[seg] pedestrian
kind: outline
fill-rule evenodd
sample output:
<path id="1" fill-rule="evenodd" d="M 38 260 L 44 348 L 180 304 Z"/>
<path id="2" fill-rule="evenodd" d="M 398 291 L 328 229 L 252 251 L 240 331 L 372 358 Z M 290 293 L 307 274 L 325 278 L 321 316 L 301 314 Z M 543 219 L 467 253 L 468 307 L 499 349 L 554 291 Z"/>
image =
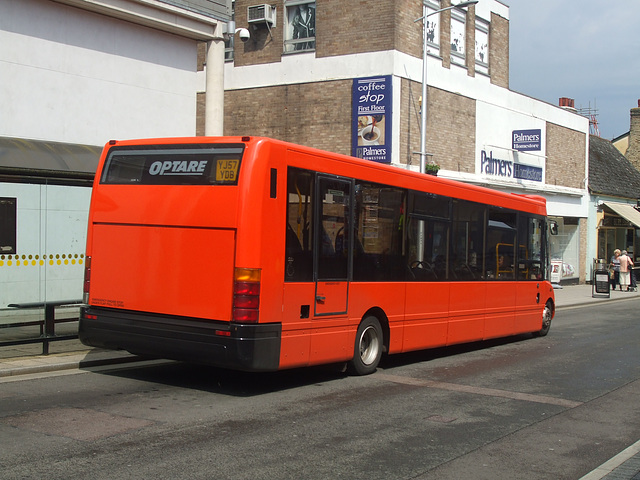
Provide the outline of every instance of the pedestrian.
<path id="1" fill-rule="evenodd" d="M 623 250 L 619 258 L 620 266 L 620 276 L 619 274 L 620 281 L 620 285 L 621 291 L 626 287 L 626 291 L 630 291 L 630 280 L 631 268 L 634 264 L 630 257 L 627 255 L 627 251 Z"/>
<path id="2" fill-rule="evenodd" d="M 620 269 L 620 263 L 619 258 L 621 254 L 620 249 L 615 249 L 614 254 L 611 258 L 610 266 L 612 274 L 611 281 L 612 289 L 615 290 L 620 281 L 619 279 Z M 622 291 L 622 287 L 621 288 Z"/>

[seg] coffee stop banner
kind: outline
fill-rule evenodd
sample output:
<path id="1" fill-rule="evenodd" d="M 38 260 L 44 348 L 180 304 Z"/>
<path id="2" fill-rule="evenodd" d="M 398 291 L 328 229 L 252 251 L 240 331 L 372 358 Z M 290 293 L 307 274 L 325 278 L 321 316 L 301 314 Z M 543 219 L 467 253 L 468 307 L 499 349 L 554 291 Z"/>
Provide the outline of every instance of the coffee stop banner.
<path id="1" fill-rule="evenodd" d="M 352 156 L 382 163 L 391 163 L 391 129 L 392 117 L 391 113 L 392 97 L 392 76 L 379 76 L 375 77 L 353 79 L 352 91 L 352 121 Z"/>

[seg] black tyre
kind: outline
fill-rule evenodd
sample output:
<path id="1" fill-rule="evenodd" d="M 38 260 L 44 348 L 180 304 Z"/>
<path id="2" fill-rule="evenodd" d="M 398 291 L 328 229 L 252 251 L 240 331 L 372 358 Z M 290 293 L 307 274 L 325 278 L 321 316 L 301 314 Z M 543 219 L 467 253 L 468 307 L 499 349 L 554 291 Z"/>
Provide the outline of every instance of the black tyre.
<path id="1" fill-rule="evenodd" d="M 348 364 L 348 372 L 355 375 L 367 375 L 375 372 L 381 358 L 383 349 L 383 338 L 382 329 L 377 318 L 373 316 L 367 316 L 360 324 L 357 331 L 354 349 L 354 357 Z"/>
<path id="2" fill-rule="evenodd" d="M 551 324 L 553 313 L 553 309 L 552 305 L 549 301 L 545 306 L 542 317 L 542 329 L 535 333 L 535 335 L 541 337 L 545 336 L 548 334 Z"/>

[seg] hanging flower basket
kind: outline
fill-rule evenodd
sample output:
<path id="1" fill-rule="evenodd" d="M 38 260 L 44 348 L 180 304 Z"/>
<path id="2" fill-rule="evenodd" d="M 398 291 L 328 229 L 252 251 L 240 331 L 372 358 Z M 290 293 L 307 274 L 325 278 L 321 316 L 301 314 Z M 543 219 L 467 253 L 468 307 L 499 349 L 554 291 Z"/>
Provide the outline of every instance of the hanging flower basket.
<path id="1" fill-rule="evenodd" d="M 425 173 L 431 175 L 435 175 L 436 177 L 438 172 L 441 167 L 437 164 L 426 164 L 425 167 Z"/>

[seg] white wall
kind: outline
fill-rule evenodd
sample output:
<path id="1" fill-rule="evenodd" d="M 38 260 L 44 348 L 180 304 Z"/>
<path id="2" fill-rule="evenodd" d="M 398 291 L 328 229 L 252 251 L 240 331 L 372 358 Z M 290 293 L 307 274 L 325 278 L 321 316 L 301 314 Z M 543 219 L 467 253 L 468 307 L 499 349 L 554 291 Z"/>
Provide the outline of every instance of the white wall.
<path id="1" fill-rule="evenodd" d="M 179 35 L 160 31 L 48 0 L 0 0 L 0 136 L 102 146 L 110 139 L 196 135 L 197 42 Z M 91 188 L 85 187 L 59 186 L 19 183 L 0 183 L 0 196 L 17 198 L 17 255 L 0 255 L 0 316 L 20 313 L 4 309 L 10 303 L 81 299 L 87 222 Z M 213 20 L 182 12 L 166 20 L 193 33 L 209 36 L 216 25 Z M 168 12 L 157 10 L 158 22 L 165 18 Z"/>
<path id="2" fill-rule="evenodd" d="M 197 54 L 195 41 L 48 1 L 38 0 L 1 0 L 0 9 L 0 136 L 16 137 L 63 142 L 100 145 L 113 138 L 122 139 L 142 137 L 195 135 L 197 78 L 196 71 Z"/>

